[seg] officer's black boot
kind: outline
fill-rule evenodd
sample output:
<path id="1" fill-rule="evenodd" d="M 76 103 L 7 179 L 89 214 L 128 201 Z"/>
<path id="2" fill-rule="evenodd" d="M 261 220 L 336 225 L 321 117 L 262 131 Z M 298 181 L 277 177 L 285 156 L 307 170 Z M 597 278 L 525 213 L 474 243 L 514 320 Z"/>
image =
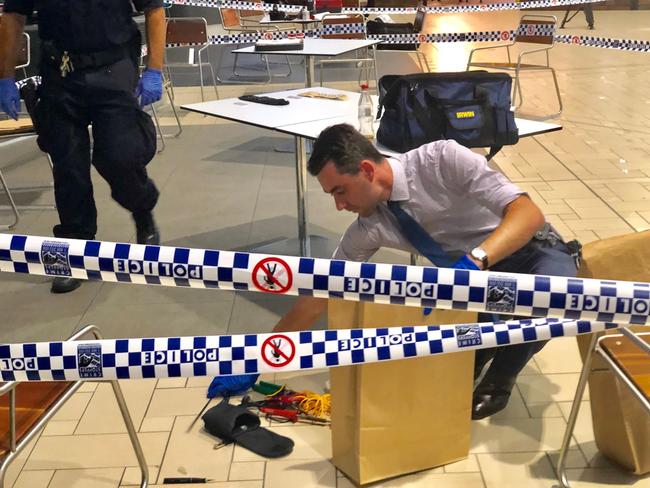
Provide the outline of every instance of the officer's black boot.
<path id="1" fill-rule="evenodd" d="M 156 225 L 151 212 L 143 212 L 141 213 L 134 213 L 133 216 L 136 224 L 137 238 L 137 244 L 160 245 L 160 236 L 159 231 Z"/>
<path id="2" fill-rule="evenodd" d="M 498 378 L 489 376 L 489 370 L 488 373 L 474 391 L 472 406 L 472 419 L 477 420 L 488 417 L 502 410 L 507 406 L 511 393 L 516 381 L 516 377 L 504 377 Z"/>
<path id="3" fill-rule="evenodd" d="M 472 407 L 472 419 L 477 420 L 490 416 L 504 409 L 507 405 L 518 375 L 532 357 L 536 353 L 544 347 L 545 341 L 526 343 L 498 348 L 493 360 L 484 377 L 474 391 Z"/>
<path id="4" fill-rule="evenodd" d="M 71 292 L 81 286 L 81 280 L 69 277 L 56 277 L 53 281 L 51 287 L 51 293 L 59 294 Z"/>

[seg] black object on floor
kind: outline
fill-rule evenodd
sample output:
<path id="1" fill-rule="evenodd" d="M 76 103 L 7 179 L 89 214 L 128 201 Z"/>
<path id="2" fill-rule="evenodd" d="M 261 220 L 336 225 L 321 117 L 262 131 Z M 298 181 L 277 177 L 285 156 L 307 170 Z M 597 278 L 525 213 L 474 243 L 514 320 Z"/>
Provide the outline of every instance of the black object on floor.
<path id="1" fill-rule="evenodd" d="M 270 97 L 265 96 L 247 95 L 243 95 L 239 97 L 239 99 L 245 101 L 262 104 L 279 106 L 288 105 L 289 101 L 285 99 L 278 99 Z"/>
<path id="2" fill-rule="evenodd" d="M 208 410 L 202 417 L 205 423 L 205 429 L 211 434 L 221 439 L 226 444 L 234 443 L 264 457 L 271 458 L 277 458 L 287 455 L 292 452 L 294 443 L 291 439 L 277 434 L 260 426 L 260 418 L 243 407 L 229 404 L 226 398 L 222 402 Z"/>
<path id="3" fill-rule="evenodd" d="M 55 277 L 52 282 L 51 289 L 51 293 L 59 294 L 71 292 L 81 286 L 82 283 L 80 279 L 73 278 L 69 277 Z"/>

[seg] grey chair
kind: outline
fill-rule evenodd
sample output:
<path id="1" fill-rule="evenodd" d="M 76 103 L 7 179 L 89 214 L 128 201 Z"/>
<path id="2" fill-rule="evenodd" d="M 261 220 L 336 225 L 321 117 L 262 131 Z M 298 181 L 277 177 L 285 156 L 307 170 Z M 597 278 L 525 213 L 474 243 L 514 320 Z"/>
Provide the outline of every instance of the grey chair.
<path id="1" fill-rule="evenodd" d="M 523 104 L 523 93 L 521 87 L 520 74 L 527 71 L 532 72 L 549 71 L 552 75 L 559 107 L 558 111 L 547 117 L 553 117 L 561 115 L 563 107 L 560 91 L 555 70 L 550 66 L 549 51 L 555 46 L 555 34 L 557 27 L 557 17 L 548 15 L 525 15 L 521 18 L 518 31 L 514 40 L 507 44 L 477 48 L 473 49 L 470 53 L 466 69 L 475 68 L 484 68 L 514 72 L 514 78 L 512 98 L 512 102 L 516 110 Z M 506 48 L 507 61 L 473 61 L 475 53 L 493 51 Z M 543 64 L 524 63 L 523 59 L 534 53 L 544 53 L 547 61 Z M 514 62 L 511 53 L 511 48 L 523 46 Z M 542 47 L 530 49 L 529 45 L 537 45 Z M 537 28 L 542 32 L 536 32 Z"/>

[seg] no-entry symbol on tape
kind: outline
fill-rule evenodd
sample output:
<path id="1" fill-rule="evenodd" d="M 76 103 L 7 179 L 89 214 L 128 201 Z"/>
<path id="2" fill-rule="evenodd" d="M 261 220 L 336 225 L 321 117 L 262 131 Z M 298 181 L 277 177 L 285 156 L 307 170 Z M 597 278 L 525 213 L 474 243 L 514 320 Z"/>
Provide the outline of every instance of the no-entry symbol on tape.
<path id="1" fill-rule="evenodd" d="M 288 264 L 280 258 L 265 258 L 255 265 L 252 274 L 252 279 L 253 283 L 258 290 L 268 293 L 285 293 L 291 288 L 292 282 L 292 272 Z"/>
<path id="2" fill-rule="evenodd" d="M 281 367 L 289 364 L 295 355 L 296 350 L 295 345 L 291 339 L 284 335 L 277 334 L 267 338 L 262 344 L 261 355 L 264 362 L 273 367 Z"/>

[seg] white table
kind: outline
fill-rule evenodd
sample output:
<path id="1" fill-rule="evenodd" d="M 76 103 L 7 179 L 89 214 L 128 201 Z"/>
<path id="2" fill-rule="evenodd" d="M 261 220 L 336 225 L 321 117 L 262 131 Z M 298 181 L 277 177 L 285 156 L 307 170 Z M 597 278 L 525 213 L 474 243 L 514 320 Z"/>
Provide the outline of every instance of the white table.
<path id="1" fill-rule="evenodd" d="M 329 126 L 341 123 L 348 123 L 358 128 L 357 108 L 359 93 L 318 87 L 311 89 L 299 89 L 263 94 L 271 97 L 288 99 L 291 104 L 284 106 L 270 106 L 246 102 L 236 99 L 229 99 L 184 105 L 180 108 L 199 113 L 272 130 L 294 136 L 295 147 L 298 229 L 298 244 L 300 256 L 311 256 L 310 243 L 307 230 L 307 165 L 306 142 L 317 138 L 321 131 Z M 520 138 L 561 130 L 562 126 L 555 124 L 516 118 Z M 301 92 L 313 90 L 346 94 L 348 99 L 344 101 L 309 98 L 296 96 Z M 378 144 L 374 143 L 382 154 L 389 157 L 400 154 Z M 372 96 L 374 106 L 377 107 L 377 96 Z M 380 126 L 376 120 L 375 131 Z"/>
<path id="2" fill-rule="evenodd" d="M 358 129 L 358 122 L 357 113 L 333 118 L 308 121 L 287 125 L 283 125 L 276 128 L 278 131 L 295 136 L 311 140 L 315 140 L 322 131 L 329 126 L 344 123 L 350 124 Z M 532 136 L 562 130 L 562 125 L 526 119 L 515 118 L 519 133 L 520 138 Z M 402 154 L 379 144 L 375 138 L 373 143 L 383 156 L 390 157 L 394 157 Z M 374 128 L 376 133 L 380 122 L 376 119 Z M 373 97 L 373 104 L 376 109 L 377 103 L 376 97 Z M 358 94 L 356 94 L 358 101 Z"/>
<path id="3" fill-rule="evenodd" d="M 255 51 L 255 46 L 250 46 L 231 51 L 237 54 L 273 54 L 286 55 L 305 56 L 306 60 L 305 64 L 306 78 L 305 86 L 309 87 L 313 86 L 314 74 L 314 57 L 337 56 L 360 49 L 372 46 L 373 47 L 382 41 L 378 40 L 354 39 L 336 39 L 304 38 L 303 50 L 285 50 Z"/>

